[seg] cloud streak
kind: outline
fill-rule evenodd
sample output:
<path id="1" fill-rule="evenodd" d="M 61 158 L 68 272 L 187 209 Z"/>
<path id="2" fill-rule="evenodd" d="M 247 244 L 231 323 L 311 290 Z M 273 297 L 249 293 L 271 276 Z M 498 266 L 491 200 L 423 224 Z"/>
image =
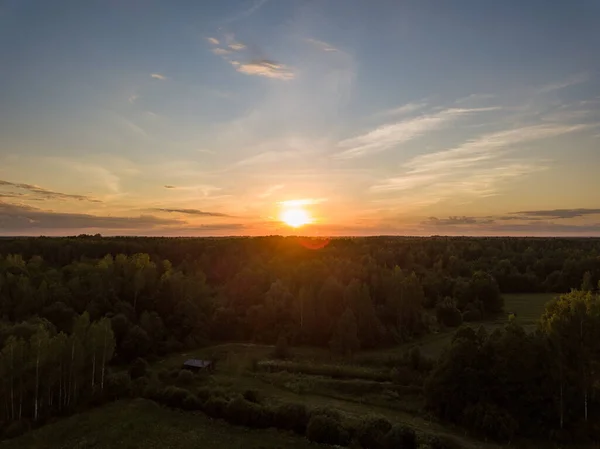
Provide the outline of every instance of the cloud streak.
<path id="1" fill-rule="evenodd" d="M 379 153 L 420 137 L 430 132 L 436 131 L 458 119 L 470 114 L 497 110 L 496 106 L 488 108 L 474 108 L 470 109 L 458 108 L 447 109 L 437 113 L 412 118 L 391 124 L 381 126 L 364 134 L 339 142 L 338 147 L 343 150 L 334 155 L 334 159 L 353 159 Z"/>
<path id="2" fill-rule="evenodd" d="M 58 213 L 22 205 L 18 205 L 0 202 L 0 228 L 9 231 L 25 231 L 33 229 L 87 229 L 91 228 L 98 229 L 122 229 L 139 230 L 150 229 L 160 226 L 186 225 L 184 221 L 180 220 L 158 218 L 153 216 L 125 217 L 112 217 L 73 213 Z"/>
<path id="3" fill-rule="evenodd" d="M 566 209 L 544 210 L 539 210 L 515 212 L 514 214 L 519 215 L 523 215 L 527 217 L 537 218 L 552 219 L 569 219 L 583 217 L 591 215 L 600 215 L 600 209 L 589 209 L 581 208 L 579 209 Z"/>
<path id="4" fill-rule="evenodd" d="M 35 197 L 33 198 L 42 199 L 69 200 L 87 201 L 98 203 L 102 201 L 83 195 L 69 194 L 53 191 L 35 185 L 23 183 L 16 183 L 3 180 L 0 180 L 0 187 L 9 187 L 27 191 Z"/>
<path id="5" fill-rule="evenodd" d="M 202 216 L 209 217 L 231 217 L 231 215 L 215 212 L 209 212 L 196 209 L 192 209 L 182 208 L 178 209 L 174 208 L 154 208 L 150 211 L 161 212 L 172 213 L 176 213 L 188 215 Z"/>
<path id="6" fill-rule="evenodd" d="M 291 68 L 283 64 L 271 60 L 262 59 L 258 60 L 254 60 L 246 63 L 238 61 L 229 61 L 238 72 L 248 75 L 259 76 L 273 79 L 286 80 L 291 80 L 295 78 L 295 75 Z"/>
<path id="7" fill-rule="evenodd" d="M 151 78 L 161 80 L 166 80 L 167 78 L 167 77 L 161 74 L 155 73 L 150 74 Z"/>
<path id="8" fill-rule="evenodd" d="M 544 161 L 512 160 L 506 157 L 512 150 L 536 141 L 557 137 L 586 129 L 589 125 L 574 125 L 544 124 L 523 127 L 486 134 L 448 150 L 417 156 L 403 164 L 404 173 L 398 176 L 378 181 L 369 190 L 375 193 L 400 192 L 417 189 L 421 197 L 429 198 L 433 203 L 445 198 L 464 196 L 488 196 L 497 194 L 497 185 L 508 180 L 548 168 Z"/>

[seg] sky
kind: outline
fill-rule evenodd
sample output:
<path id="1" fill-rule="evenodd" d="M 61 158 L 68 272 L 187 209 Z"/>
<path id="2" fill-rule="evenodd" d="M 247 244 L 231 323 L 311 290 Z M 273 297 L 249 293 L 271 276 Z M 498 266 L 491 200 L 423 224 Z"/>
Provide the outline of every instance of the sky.
<path id="1" fill-rule="evenodd" d="M 195 236 L 298 234 L 321 236 L 364 235 L 451 235 L 600 236 L 600 0 L 370 0 L 85 0 L 0 0 L 0 235 L 73 235 L 77 234 Z M 290 210 L 308 215 L 310 223 L 295 229 L 280 220 Z"/>

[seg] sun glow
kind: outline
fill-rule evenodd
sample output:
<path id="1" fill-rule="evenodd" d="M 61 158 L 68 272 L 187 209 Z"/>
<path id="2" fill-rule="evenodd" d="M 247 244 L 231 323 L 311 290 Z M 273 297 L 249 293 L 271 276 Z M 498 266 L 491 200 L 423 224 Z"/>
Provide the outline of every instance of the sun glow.
<path id="1" fill-rule="evenodd" d="M 285 223 L 289 226 L 296 228 L 311 223 L 312 219 L 307 211 L 299 207 L 295 207 L 283 210 L 280 216 L 281 221 Z"/>

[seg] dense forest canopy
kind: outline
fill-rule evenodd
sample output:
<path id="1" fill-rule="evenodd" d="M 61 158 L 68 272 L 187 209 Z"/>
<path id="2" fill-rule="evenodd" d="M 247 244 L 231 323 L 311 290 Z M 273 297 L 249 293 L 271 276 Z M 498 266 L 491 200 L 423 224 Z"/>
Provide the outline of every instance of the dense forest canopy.
<path id="1" fill-rule="evenodd" d="M 502 440 L 518 433 L 538 435 L 546 427 L 563 429 L 597 413 L 597 361 L 600 361 L 598 297 L 593 295 L 600 280 L 600 239 L 426 238 L 375 237 L 371 238 L 311 239 L 292 237 L 175 239 L 159 238 L 103 238 L 97 235 L 66 238 L 26 238 L 0 239 L 0 395 L 3 399 L 0 421 L 38 420 L 103 395 L 106 381 L 113 386 L 120 382 L 106 374 L 109 362 L 120 364 L 220 341 L 245 341 L 325 347 L 342 356 L 351 356 L 355 351 L 399 344 L 438 329 L 498 316 L 503 310 L 503 292 L 566 292 L 579 287 L 582 291 L 547 308 L 538 333 L 529 335 L 515 324 L 493 334 L 462 329 L 431 372 L 420 372 L 430 410 L 437 416 Z M 548 397 L 553 405 L 531 423 L 527 414 L 542 409 Z M 571 339 L 579 327 L 579 341 Z"/>
<path id="2" fill-rule="evenodd" d="M 331 342 L 342 316 L 355 321 L 360 347 L 367 348 L 403 341 L 428 330 L 431 324 L 423 310 L 437 307 L 437 318 L 447 324 L 476 320 L 502 311 L 501 293 L 520 292 L 566 292 L 584 282 L 593 287 L 600 277 L 600 239 L 420 238 L 384 237 L 324 240 L 289 237 L 178 239 L 154 238 L 102 238 L 98 236 L 81 236 L 76 238 L 29 238 L 0 240 L 0 315 L 5 322 L 16 323 L 35 317 L 46 319 L 58 330 L 70 334 L 74 317 L 87 311 L 92 321 L 107 317 L 111 319 L 117 342 L 117 356 L 126 361 L 152 351 L 167 351 L 212 340 L 249 340 L 272 343 L 284 332 L 293 342 L 327 346 Z"/>

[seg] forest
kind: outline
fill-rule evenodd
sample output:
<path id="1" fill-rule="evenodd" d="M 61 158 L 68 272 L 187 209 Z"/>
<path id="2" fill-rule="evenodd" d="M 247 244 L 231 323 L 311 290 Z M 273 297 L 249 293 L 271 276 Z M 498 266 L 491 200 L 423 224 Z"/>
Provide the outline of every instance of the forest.
<path id="1" fill-rule="evenodd" d="M 334 356 L 351 360 L 358 352 L 395 347 L 447 328 L 459 328 L 450 345 L 436 361 L 417 355 L 405 363 L 399 359 L 394 369 L 411 371 L 406 381 L 422 388 L 428 414 L 488 438 L 506 442 L 517 436 L 561 440 L 600 439 L 600 297 L 600 239 L 399 237 L 316 239 L 293 237 L 229 238 L 111 238 L 83 235 L 69 238 L 2 238 L 0 244 L 0 425 L 8 436 L 50 419 L 124 395 L 123 369 L 176 352 L 223 342 L 248 342 L 275 345 L 279 348 L 307 346 L 326 349 Z M 503 294 L 551 292 L 561 297 L 547 306 L 535 332 L 527 332 L 516 322 L 490 332 L 477 323 L 505 314 Z M 148 396 L 160 399 L 160 394 L 146 392 Z"/>

